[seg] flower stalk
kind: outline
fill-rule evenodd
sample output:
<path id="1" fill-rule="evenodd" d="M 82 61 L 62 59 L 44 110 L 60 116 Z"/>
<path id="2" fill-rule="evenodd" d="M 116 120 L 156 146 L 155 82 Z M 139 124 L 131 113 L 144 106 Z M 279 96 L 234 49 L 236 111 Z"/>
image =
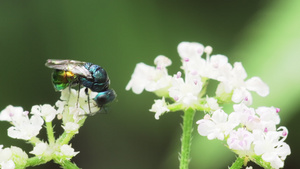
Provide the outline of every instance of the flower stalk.
<path id="1" fill-rule="evenodd" d="M 55 141 L 55 139 L 53 129 L 52 122 L 46 122 L 46 127 L 48 139 L 50 145 L 53 145 Z"/>
<path id="2" fill-rule="evenodd" d="M 47 158 L 43 157 L 43 158 L 35 156 L 36 157 L 32 157 L 27 160 L 26 167 L 35 166 L 39 165 L 44 164 L 51 160 L 51 158 Z"/>
<path id="3" fill-rule="evenodd" d="M 54 162 L 60 165 L 62 165 L 60 166 L 64 169 L 81 169 L 74 163 L 73 163 L 68 160 L 58 158 L 54 158 Z"/>
<path id="4" fill-rule="evenodd" d="M 237 158 L 230 168 L 228 169 L 241 169 L 244 164 L 244 158 L 238 157 Z"/>
<path id="5" fill-rule="evenodd" d="M 183 118 L 183 122 L 182 127 L 183 131 L 181 141 L 181 145 L 180 164 L 180 169 L 188 169 L 188 167 L 190 160 L 191 145 L 193 126 L 193 121 L 195 113 L 195 109 L 194 111 L 191 107 L 184 112 Z"/>

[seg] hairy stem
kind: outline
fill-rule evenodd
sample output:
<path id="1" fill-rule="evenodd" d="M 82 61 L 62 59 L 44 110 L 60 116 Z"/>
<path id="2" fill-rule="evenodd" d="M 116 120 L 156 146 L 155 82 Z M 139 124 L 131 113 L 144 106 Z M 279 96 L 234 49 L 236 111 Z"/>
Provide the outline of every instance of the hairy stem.
<path id="1" fill-rule="evenodd" d="M 192 129 L 193 124 L 193 120 L 195 112 L 196 111 L 190 108 L 191 109 L 188 109 L 184 112 L 182 128 L 183 130 L 183 132 L 181 140 L 181 145 L 180 164 L 180 169 L 188 169 L 189 162 L 190 160 L 191 142 L 192 138 L 192 134 L 193 128 Z"/>
<path id="2" fill-rule="evenodd" d="M 237 158 L 230 168 L 228 169 L 241 169 L 244 163 L 244 158 L 238 157 Z"/>
<path id="3" fill-rule="evenodd" d="M 48 139 L 50 145 L 54 144 L 55 140 L 53 129 L 52 122 L 46 122 L 46 127 Z"/>

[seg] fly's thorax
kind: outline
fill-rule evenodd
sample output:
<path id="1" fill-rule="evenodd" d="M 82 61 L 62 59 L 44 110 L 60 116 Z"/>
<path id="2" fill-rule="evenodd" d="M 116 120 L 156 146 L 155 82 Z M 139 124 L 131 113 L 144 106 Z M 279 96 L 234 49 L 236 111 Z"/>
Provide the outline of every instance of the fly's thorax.
<path id="1" fill-rule="evenodd" d="M 90 63 L 86 63 L 84 66 L 91 74 L 92 78 L 90 78 L 83 76 L 79 76 L 79 80 L 82 85 L 90 89 L 95 92 L 101 92 L 108 89 L 109 87 L 110 81 L 108 76 L 106 72 L 101 66 Z"/>
<path id="2" fill-rule="evenodd" d="M 99 83 L 104 83 L 109 79 L 106 71 L 101 66 L 90 63 L 87 63 L 84 65 L 87 70 L 92 74 L 93 81 Z"/>

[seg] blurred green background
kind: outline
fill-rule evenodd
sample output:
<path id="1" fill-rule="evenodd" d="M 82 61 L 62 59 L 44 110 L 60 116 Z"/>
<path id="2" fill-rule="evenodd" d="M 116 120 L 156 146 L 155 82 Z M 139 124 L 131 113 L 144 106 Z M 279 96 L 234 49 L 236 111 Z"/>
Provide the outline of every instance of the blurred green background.
<path id="1" fill-rule="evenodd" d="M 79 154 L 72 160 L 80 167 L 86 169 L 102 168 L 109 169 L 171 169 L 178 168 L 178 154 L 180 146 L 181 127 L 180 126 L 182 112 L 172 113 L 162 116 L 160 120 L 154 120 L 154 114 L 148 111 L 156 97 L 152 92 L 136 95 L 129 91 L 125 91 L 125 87 L 129 80 L 136 64 L 142 62 L 152 65 L 155 57 L 162 54 L 172 59 L 173 63 L 168 73 L 175 73 L 179 70 L 180 62 L 177 52 L 177 45 L 182 41 L 196 41 L 214 48 L 213 54 L 223 54 L 228 56 L 231 63 L 241 60 L 249 76 L 260 76 L 270 87 L 270 95 L 265 98 L 261 98 L 254 94 L 254 107 L 261 106 L 273 106 L 281 108 L 281 125 L 289 127 L 289 135 L 286 141 L 291 147 L 292 155 L 287 157 L 284 168 L 296 168 L 299 155 L 299 127 L 300 61 L 300 0 L 283 1 L 255 0 L 171 1 L 140 1 L 136 0 L 128 1 L 80 0 L 66 1 L 57 0 L 47 1 L 34 1 L 0 0 L 0 80 L 0 110 L 10 104 L 30 110 L 32 105 L 49 103 L 53 105 L 59 97 L 59 93 L 54 91 L 50 78 L 51 70 L 44 66 L 46 59 L 71 59 L 91 62 L 103 66 L 109 74 L 111 81 L 111 86 L 118 94 L 117 101 L 112 103 L 107 114 L 99 114 L 89 117 L 77 136 L 72 141 L 72 145 Z M 194 130 L 190 169 L 217 169 L 226 168 L 235 160 L 235 155 L 222 145 L 220 141 L 208 141 L 206 137 L 202 137 Z M 32 150 L 32 146 L 21 140 L 15 140 L 7 137 L 7 129 L 10 125 L 5 122 L 0 122 L 0 143 L 7 147 L 11 145 L 22 147 L 28 152 Z M 51 162 L 34 168 L 38 169 L 59 168 L 59 166 Z M 58 135 L 61 131 L 60 124 L 55 125 Z M 195 120 L 200 119 L 204 114 L 198 113 Z M 45 133 L 41 133 L 41 137 L 45 137 Z M 253 163 L 254 168 L 259 168 Z"/>

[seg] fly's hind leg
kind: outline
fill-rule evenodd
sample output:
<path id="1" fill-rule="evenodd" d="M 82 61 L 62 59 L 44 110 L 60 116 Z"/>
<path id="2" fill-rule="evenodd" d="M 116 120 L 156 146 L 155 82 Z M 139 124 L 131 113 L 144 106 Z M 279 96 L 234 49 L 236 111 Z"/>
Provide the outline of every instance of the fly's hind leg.
<path id="1" fill-rule="evenodd" d="M 92 115 L 94 113 L 91 112 L 90 103 L 90 99 L 88 91 L 88 88 L 85 88 L 85 92 L 87 96 L 88 106 L 90 115 L 91 114 Z"/>
<path id="2" fill-rule="evenodd" d="M 79 107 L 79 103 L 80 91 L 80 87 L 81 87 L 79 83 L 78 86 L 78 94 L 77 98 L 76 107 L 77 109 Z"/>

